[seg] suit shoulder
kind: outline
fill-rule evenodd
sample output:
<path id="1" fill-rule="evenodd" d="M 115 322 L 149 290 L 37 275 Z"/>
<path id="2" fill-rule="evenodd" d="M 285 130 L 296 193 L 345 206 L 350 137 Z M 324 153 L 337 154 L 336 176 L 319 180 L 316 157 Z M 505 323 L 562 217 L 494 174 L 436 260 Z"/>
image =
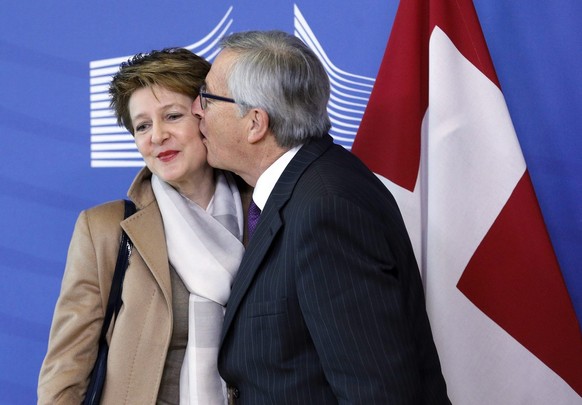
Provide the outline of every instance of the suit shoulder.
<path id="1" fill-rule="evenodd" d="M 331 197 L 340 198 L 355 204 L 370 212 L 383 212 L 389 207 L 389 211 L 398 210 L 395 199 L 388 189 L 372 171 L 356 156 L 339 145 L 335 145 L 323 154 L 308 167 L 299 180 L 296 186 L 296 191 L 304 196 L 304 202 L 320 197 Z"/>
<path id="2" fill-rule="evenodd" d="M 321 182 L 327 185 L 341 184 L 347 186 L 351 189 L 370 189 L 371 185 L 374 190 L 379 184 L 378 178 L 367 167 L 360 159 L 339 145 L 334 145 L 311 164 L 305 173 L 306 175 L 305 180 L 317 181 L 315 180 L 318 176 Z"/>

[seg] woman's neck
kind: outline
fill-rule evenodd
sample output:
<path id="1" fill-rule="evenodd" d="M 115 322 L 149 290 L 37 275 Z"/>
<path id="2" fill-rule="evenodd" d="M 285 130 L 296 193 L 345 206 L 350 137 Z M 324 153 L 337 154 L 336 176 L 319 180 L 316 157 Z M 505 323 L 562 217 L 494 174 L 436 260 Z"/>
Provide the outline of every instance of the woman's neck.
<path id="1" fill-rule="evenodd" d="M 177 189 L 179 193 L 202 208 L 206 210 L 211 200 L 214 195 L 216 184 L 215 172 L 214 169 L 209 167 L 204 173 L 197 177 L 187 184 Z"/>

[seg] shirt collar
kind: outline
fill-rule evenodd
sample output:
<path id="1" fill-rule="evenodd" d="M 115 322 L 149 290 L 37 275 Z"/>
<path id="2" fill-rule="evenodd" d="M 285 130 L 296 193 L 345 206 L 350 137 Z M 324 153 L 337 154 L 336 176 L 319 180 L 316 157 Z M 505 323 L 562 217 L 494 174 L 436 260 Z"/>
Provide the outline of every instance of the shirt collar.
<path id="1" fill-rule="evenodd" d="M 289 163 L 300 149 L 303 145 L 299 145 L 287 151 L 267 168 L 260 176 L 257 181 L 254 189 L 252 198 L 255 203 L 262 211 L 272 191 L 281 175 Z"/>

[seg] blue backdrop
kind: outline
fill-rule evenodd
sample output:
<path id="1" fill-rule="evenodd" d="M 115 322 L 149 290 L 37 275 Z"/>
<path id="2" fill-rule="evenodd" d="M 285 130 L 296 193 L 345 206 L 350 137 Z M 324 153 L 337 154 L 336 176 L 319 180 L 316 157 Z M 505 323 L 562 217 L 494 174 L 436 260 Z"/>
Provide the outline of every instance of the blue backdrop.
<path id="1" fill-rule="evenodd" d="M 398 0 L 335 0 L 305 1 L 240 0 L 203 2 L 195 0 L 157 1 L 144 0 L 112 1 L 36 1 L 4 2 L 0 15 L 0 189 L 0 239 L 0 404 L 30 404 L 35 402 L 37 376 L 46 348 L 53 308 L 58 294 L 69 240 L 78 211 L 107 200 L 123 198 L 137 169 L 128 154 L 121 156 L 107 140 L 107 128 L 96 114 L 100 101 L 99 68 L 103 61 L 170 46 L 212 47 L 212 32 L 216 27 L 227 32 L 254 29 L 279 29 L 291 32 L 306 23 L 333 65 L 347 72 L 373 79 L 377 73 L 398 4 Z M 501 1 L 474 0 L 490 50 L 552 240 L 579 319 L 582 319 L 582 153 L 582 74 L 582 3 L 577 0 L 546 2 L 525 0 Z"/>

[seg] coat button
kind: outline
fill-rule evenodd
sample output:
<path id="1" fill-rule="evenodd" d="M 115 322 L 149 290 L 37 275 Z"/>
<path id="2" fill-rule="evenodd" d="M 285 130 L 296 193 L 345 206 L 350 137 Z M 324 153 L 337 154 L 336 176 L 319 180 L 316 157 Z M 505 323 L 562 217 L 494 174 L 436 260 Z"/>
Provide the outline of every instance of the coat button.
<path id="1" fill-rule="evenodd" d="M 240 392 L 238 388 L 234 387 L 233 390 L 233 395 L 235 399 L 238 399 L 240 396 Z"/>

